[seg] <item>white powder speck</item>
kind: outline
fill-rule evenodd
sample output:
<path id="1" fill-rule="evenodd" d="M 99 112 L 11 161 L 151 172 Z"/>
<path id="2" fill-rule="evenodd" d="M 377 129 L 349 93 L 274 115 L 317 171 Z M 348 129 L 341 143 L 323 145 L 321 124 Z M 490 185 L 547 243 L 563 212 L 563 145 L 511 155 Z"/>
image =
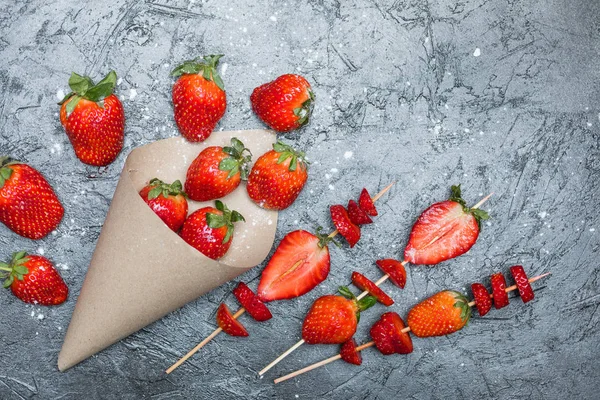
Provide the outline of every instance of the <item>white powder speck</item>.
<path id="1" fill-rule="evenodd" d="M 117 85 L 120 85 L 122 83 L 123 79 L 122 78 L 118 78 L 117 83 Z"/>
<path id="2" fill-rule="evenodd" d="M 44 319 L 44 315 L 40 313 L 40 314 L 37 315 L 37 319 L 39 320 L 43 320 Z"/>
<path id="3" fill-rule="evenodd" d="M 475 57 L 479 57 L 481 55 L 481 51 L 480 48 L 476 48 L 473 53 L 474 58 Z"/>
<path id="4" fill-rule="evenodd" d="M 59 89 L 56 94 L 56 98 L 59 100 L 62 100 L 65 96 L 65 94 L 63 90 L 61 89 Z"/>
<path id="5" fill-rule="evenodd" d="M 592 123 L 590 122 L 588 122 L 587 125 L 588 127 L 592 127 Z"/>
<path id="6" fill-rule="evenodd" d="M 228 63 L 223 63 L 221 67 L 221 75 L 225 75 L 226 71 L 228 67 Z"/>
<path id="7" fill-rule="evenodd" d="M 344 154 L 344 158 L 347 159 L 349 159 L 353 157 L 353 152 L 351 151 L 346 151 Z"/>
<path id="8" fill-rule="evenodd" d="M 130 100 L 134 100 L 137 95 L 137 90 L 133 88 L 131 90 L 130 88 L 129 99 Z"/>
<path id="9" fill-rule="evenodd" d="M 35 315 L 35 311 L 32 311 L 31 313 L 31 317 L 34 317 Z"/>
<path id="10" fill-rule="evenodd" d="M 336 168 L 332 168 L 330 171 L 333 173 L 337 173 L 338 171 L 338 169 Z"/>
<path id="11" fill-rule="evenodd" d="M 277 20 L 276 16 L 272 15 L 269 19 L 274 22 L 278 21 Z"/>
<path id="12" fill-rule="evenodd" d="M 40 255 L 44 255 L 45 251 L 41 246 L 40 249 L 39 247 L 37 251 Z"/>
<path id="13" fill-rule="evenodd" d="M 329 174 L 325 174 L 325 178 L 328 179 L 332 178 L 331 177 L 331 175 Z"/>
<path id="14" fill-rule="evenodd" d="M 273 222 L 270 218 L 267 222 L 268 225 L 272 225 Z"/>
<path id="15" fill-rule="evenodd" d="M 589 231 L 591 232 L 595 232 L 595 228 L 590 228 Z"/>
<path id="16" fill-rule="evenodd" d="M 334 186 L 330 184 L 328 187 L 329 187 L 329 189 L 333 191 L 334 189 L 335 191 L 335 187 Z"/>
<path id="17" fill-rule="evenodd" d="M 547 216 L 547 212 L 543 211 L 538 214 L 541 219 L 543 219 Z"/>

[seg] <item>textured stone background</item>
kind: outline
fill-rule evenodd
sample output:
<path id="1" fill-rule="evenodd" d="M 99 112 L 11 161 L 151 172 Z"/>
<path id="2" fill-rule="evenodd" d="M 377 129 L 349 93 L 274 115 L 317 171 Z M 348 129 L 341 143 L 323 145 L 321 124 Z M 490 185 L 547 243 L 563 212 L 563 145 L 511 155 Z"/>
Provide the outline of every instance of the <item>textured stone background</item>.
<path id="1" fill-rule="evenodd" d="M 170 1 L 88 2 L 1 1 L 0 6 L 0 153 L 7 153 L 44 171 L 66 207 L 66 215 L 56 234 L 37 242 L 20 238 L 0 225 L 0 257 L 5 259 L 18 248 L 45 254 L 57 263 L 72 292 L 69 302 L 56 308 L 31 307 L 2 292 L 0 391 L 1 399 L 152 398 L 409 398 L 595 398 L 600 388 L 599 280 L 598 269 L 600 222 L 597 209 L 600 190 L 600 3 L 596 1 L 385 0 L 270 2 Z M 318 100 L 312 124 L 286 138 L 305 150 L 313 162 L 309 182 L 296 204 L 280 214 L 277 240 L 293 228 L 331 227 L 327 206 L 356 196 L 363 185 L 375 192 L 393 180 L 398 183 L 379 205 L 381 216 L 363 231 L 364 237 L 356 248 L 332 248 L 332 271 L 327 281 L 302 299 L 271 304 L 275 318 L 261 325 L 243 317 L 252 337 L 242 340 L 221 335 L 168 379 L 160 372 L 214 329 L 214 311 L 222 300 L 235 307 L 230 282 L 65 373 L 57 372 L 56 358 L 125 157 L 131 148 L 177 134 L 172 118 L 170 70 L 183 59 L 219 51 L 226 55 L 221 66 L 230 105 L 218 129 L 248 129 L 262 126 L 249 109 L 249 95 L 254 87 L 283 73 L 300 72 L 312 82 Z M 553 272 L 538 288 L 536 300 L 524 306 L 519 299 L 484 318 L 475 317 L 465 330 L 447 337 L 416 340 L 412 355 L 383 357 L 373 349 L 365 350 L 360 368 L 340 362 L 275 387 L 270 379 L 336 353 L 337 347 L 305 345 L 259 381 L 255 373 L 299 338 L 301 321 L 312 300 L 346 282 L 354 268 L 373 278 L 380 276 L 372 261 L 382 257 L 400 257 L 412 223 L 424 207 L 447 196 L 449 184 L 460 182 L 470 204 L 492 190 L 496 194 L 486 206 L 493 216 L 470 253 L 433 268 L 410 267 L 407 287 L 402 291 L 388 284 L 384 288 L 398 301 L 391 309 L 405 315 L 414 302 L 443 288 L 462 289 L 518 262 L 530 273 Z M 104 169 L 86 167 L 77 160 L 59 122 L 57 101 L 66 91 L 71 70 L 97 78 L 114 68 L 121 79 L 117 89 L 127 114 L 125 149 L 116 162 Z M 367 341 L 369 325 L 385 310 L 379 305 L 364 314 L 356 338 Z M 255 288 L 261 265 L 241 277 Z"/>

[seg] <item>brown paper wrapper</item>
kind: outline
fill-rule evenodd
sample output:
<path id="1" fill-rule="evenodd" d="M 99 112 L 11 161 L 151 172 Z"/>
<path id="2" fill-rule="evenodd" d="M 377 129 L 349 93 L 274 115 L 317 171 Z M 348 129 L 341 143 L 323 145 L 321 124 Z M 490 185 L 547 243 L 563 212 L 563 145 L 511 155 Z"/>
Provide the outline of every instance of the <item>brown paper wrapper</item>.
<path id="1" fill-rule="evenodd" d="M 240 211 L 247 221 L 237 223 L 232 244 L 226 256 L 217 261 L 208 258 L 187 244 L 164 224 L 144 202 L 138 193 L 154 176 L 168 183 L 179 179 L 183 184 L 188 166 L 205 147 L 217 145 L 228 145 L 231 137 L 237 137 L 250 149 L 255 159 L 271 148 L 276 139 L 274 132 L 262 130 L 215 132 L 205 142 L 192 144 L 179 137 L 162 140 L 134 149 L 127 158 L 79 296 L 58 360 L 58 368 L 63 371 L 135 332 L 264 261 L 273 245 L 277 221 L 277 212 L 264 210 L 255 205 L 247 195 L 244 182 L 231 194 L 221 200 L 231 209 Z M 190 212 L 215 202 L 199 202 L 189 201 Z"/>

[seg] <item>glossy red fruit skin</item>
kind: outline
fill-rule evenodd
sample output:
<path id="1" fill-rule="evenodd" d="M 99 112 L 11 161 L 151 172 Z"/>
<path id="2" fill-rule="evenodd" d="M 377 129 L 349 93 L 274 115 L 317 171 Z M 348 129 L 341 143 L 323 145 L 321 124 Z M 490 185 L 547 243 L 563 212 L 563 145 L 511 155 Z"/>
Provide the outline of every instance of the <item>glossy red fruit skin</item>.
<path id="1" fill-rule="evenodd" d="M 252 291 L 244 282 L 240 282 L 237 287 L 233 290 L 233 294 L 241 305 L 255 320 L 260 322 L 268 320 L 272 318 L 272 314 L 267 307 Z"/>
<path id="2" fill-rule="evenodd" d="M 341 347 L 340 353 L 342 360 L 343 360 L 351 364 L 358 365 L 362 365 L 362 357 L 360 352 L 356 351 L 357 344 L 353 337 L 351 339 L 343 343 Z"/>
<path id="3" fill-rule="evenodd" d="M 123 106 L 116 95 L 112 94 L 103 99 L 104 108 L 92 101 L 84 99 L 79 100 L 72 113 L 67 117 L 66 105 L 75 98 L 73 96 L 62 104 L 60 112 L 60 119 L 78 159 L 86 164 L 94 166 L 107 166 L 117 158 L 123 147 L 125 118 Z"/>
<path id="4" fill-rule="evenodd" d="M 229 309 L 224 303 L 221 303 L 217 311 L 216 318 L 217 323 L 220 328 L 226 333 L 232 336 L 241 337 L 245 337 L 249 336 L 248 332 L 244 327 L 238 320 L 234 318 Z"/>
<path id="5" fill-rule="evenodd" d="M 480 283 L 473 283 L 471 286 L 472 291 L 475 302 L 476 307 L 480 316 L 482 317 L 488 313 L 491 309 L 492 305 L 492 301 L 490 295 L 485 286 Z"/>
<path id="6" fill-rule="evenodd" d="M 361 209 L 366 213 L 371 216 L 377 216 L 378 214 L 377 210 L 373 201 L 369 193 L 366 188 L 363 188 L 360 194 L 358 204 Z"/>
<path id="7" fill-rule="evenodd" d="M 215 260 L 224 256 L 229 249 L 234 239 L 233 233 L 227 243 L 222 243 L 227 233 L 227 227 L 225 226 L 216 229 L 208 227 L 206 217 L 207 213 L 222 215 L 222 212 L 212 207 L 204 207 L 189 215 L 185 221 L 181 230 L 180 235 L 184 241 L 208 257 Z"/>
<path id="8" fill-rule="evenodd" d="M 64 209 L 53 189 L 41 174 L 35 169 L 25 164 L 18 163 L 3 167 L 12 169 L 11 177 L 6 180 L 0 191 L 0 222 L 4 223 L 11 230 L 21 236 L 31 239 L 41 239 L 57 228 L 64 214 Z"/>
<path id="9" fill-rule="evenodd" d="M 530 284 L 527 276 L 522 265 L 516 265 L 511 267 L 510 266 L 510 271 L 516 284 L 521 298 L 524 303 L 531 301 L 534 297 L 534 292 Z"/>
<path id="10" fill-rule="evenodd" d="M 404 265 L 400 262 L 396 260 L 392 259 L 383 259 L 381 260 L 377 260 L 376 264 L 384 273 L 389 275 L 389 279 L 397 286 L 404 289 L 406 282 L 406 271 Z"/>
<path id="11" fill-rule="evenodd" d="M 149 206 L 172 231 L 177 232 L 180 230 L 187 216 L 188 210 L 188 203 L 184 196 L 180 194 L 176 196 L 170 195 L 166 198 L 161 195 L 153 199 L 148 199 L 148 194 L 153 187 L 147 184 L 139 193 L 144 202 Z"/>
<path id="12" fill-rule="evenodd" d="M 304 295 L 326 279 L 330 270 L 330 254 L 327 246 L 319 247 L 320 238 L 304 230 L 297 230 L 289 233 L 284 237 L 262 273 L 261 279 L 257 291 L 258 297 L 264 302 L 294 298 Z"/>
<path id="13" fill-rule="evenodd" d="M 353 284 L 358 288 L 364 291 L 368 291 L 372 295 L 377 298 L 377 301 L 388 307 L 394 304 L 394 300 L 385 293 L 382 289 L 375 285 L 375 283 L 370 280 L 363 275 L 356 271 L 353 271 L 351 279 Z"/>
<path id="14" fill-rule="evenodd" d="M 319 297 L 312 305 L 304 320 L 302 328 L 302 337 L 307 344 L 340 344 L 352 338 L 356 331 L 357 323 L 357 316 L 358 308 L 355 302 L 347 299 L 341 296 L 331 295 Z"/>
<path id="15" fill-rule="evenodd" d="M 68 288 L 64 281 L 49 260 L 42 256 L 34 255 L 27 255 L 27 260 L 24 265 L 29 271 L 22 280 L 15 279 L 10 287 L 13 294 L 25 303 L 37 304 L 47 306 L 62 304 L 68 298 Z"/>
<path id="16" fill-rule="evenodd" d="M 406 332 L 401 332 L 405 327 L 404 322 L 398 314 L 394 312 L 388 312 L 383 314 L 379 320 L 373 325 L 370 331 L 370 334 L 377 348 L 383 355 L 398 354 L 410 354 L 413 350 L 413 345 L 410 335 Z"/>
<path id="17" fill-rule="evenodd" d="M 190 199 L 197 201 L 207 201 L 221 198 L 227 195 L 237 188 L 241 181 L 241 175 L 239 172 L 228 179 L 229 171 L 223 171 L 218 168 L 221 161 L 230 156 L 224 152 L 222 147 L 216 146 L 206 148 L 196 157 L 187 170 L 185 185 L 185 191 Z"/>
<path id="18" fill-rule="evenodd" d="M 216 125 L 223 116 L 225 112 L 227 104 L 226 95 L 225 91 L 221 90 L 214 81 L 205 79 L 201 74 L 182 74 L 173 86 L 172 94 L 172 98 L 174 109 L 174 117 L 177 125 L 183 137 L 192 142 L 198 142 L 203 141 L 210 136 Z"/>
<path id="19" fill-rule="evenodd" d="M 359 207 L 357 203 L 353 200 L 348 201 L 347 211 L 351 222 L 357 225 L 371 224 L 373 221 L 365 211 Z"/>
<path id="20" fill-rule="evenodd" d="M 496 273 L 491 276 L 490 279 L 491 284 L 494 303 L 494 307 L 497 309 L 503 308 L 509 304 L 509 300 L 508 295 L 505 290 L 506 286 L 506 281 L 502 273 Z"/>
<path id="21" fill-rule="evenodd" d="M 360 239 L 361 234 L 360 227 L 352 223 L 345 208 L 341 205 L 333 205 L 329 207 L 332 220 L 335 226 L 338 231 L 348 242 L 351 248 L 355 246 Z"/>

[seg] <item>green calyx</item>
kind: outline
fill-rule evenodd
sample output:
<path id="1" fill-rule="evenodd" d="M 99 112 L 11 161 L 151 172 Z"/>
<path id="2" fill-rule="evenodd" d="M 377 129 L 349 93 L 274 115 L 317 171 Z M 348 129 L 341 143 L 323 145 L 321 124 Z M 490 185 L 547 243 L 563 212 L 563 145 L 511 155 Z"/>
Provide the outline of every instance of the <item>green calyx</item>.
<path id="1" fill-rule="evenodd" d="M 288 170 L 294 172 L 298 167 L 299 164 L 302 169 L 306 169 L 308 163 L 305 158 L 305 153 L 300 151 L 296 150 L 290 146 L 278 140 L 273 146 L 274 151 L 280 154 L 278 159 L 277 164 L 280 164 L 291 158 L 289 165 Z"/>
<path id="2" fill-rule="evenodd" d="M 357 298 L 351 290 L 346 286 L 340 286 L 337 291 L 344 297 L 355 302 L 358 308 L 356 315 L 357 319 L 357 323 L 360 319 L 360 313 L 365 310 L 375 305 L 377 301 L 376 297 L 368 295 L 363 298 L 359 300 Z"/>
<path id="3" fill-rule="evenodd" d="M 234 230 L 234 223 L 240 221 L 244 221 L 245 223 L 245 218 L 238 212 L 234 210 L 229 210 L 223 202 L 219 200 L 215 200 L 215 206 L 222 214 L 207 213 L 206 215 L 207 225 L 213 229 L 217 229 L 226 226 L 227 230 L 225 237 L 223 238 L 222 245 L 228 242 L 233 234 Z"/>
<path id="4" fill-rule="evenodd" d="M 224 171 L 229 171 L 227 179 L 231 178 L 239 172 L 242 180 L 247 180 L 249 173 L 249 164 L 252 158 L 252 155 L 249 149 L 245 147 L 243 143 L 235 137 L 231 139 L 231 145 L 223 147 L 223 151 L 230 156 L 223 159 L 219 164 L 219 170 Z"/>
<path id="5" fill-rule="evenodd" d="M 330 242 L 334 244 L 338 247 L 340 248 L 342 246 L 337 241 L 333 239 L 333 236 L 327 235 L 321 232 L 323 228 L 320 225 L 316 230 L 315 236 L 319 239 L 318 246 L 321 248 L 327 247 Z"/>
<path id="6" fill-rule="evenodd" d="M 313 106 L 315 98 L 314 94 L 310 88 L 307 88 L 307 91 L 309 98 L 303 102 L 301 106 L 294 109 L 293 112 L 299 119 L 297 121 L 300 127 L 308 123 L 313 110 Z"/>
<path id="7" fill-rule="evenodd" d="M 148 193 L 148 200 L 155 199 L 161 195 L 166 198 L 171 195 L 173 196 L 182 195 L 187 198 L 187 196 L 183 189 L 181 182 L 178 180 L 174 181 L 171 185 L 165 183 L 157 178 L 153 178 L 155 179 L 150 180 L 149 185 L 153 187 Z"/>
<path id="8" fill-rule="evenodd" d="M 451 186 L 451 195 L 449 200 L 459 203 L 462 207 L 464 212 L 472 214 L 476 220 L 480 230 L 481 230 L 481 220 L 487 220 L 490 218 L 489 214 L 485 211 L 477 208 L 469 208 L 464 200 L 461 195 L 461 189 L 460 185 L 455 185 Z"/>
<path id="9" fill-rule="evenodd" d="M 0 262 L 0 278 L 5 279 L 3 285 L 4 288 L 8 288 L 11 286 L 15 279 L 23 281 L 25 275 L 29 273 L 28 268 L 24 265 L 28 260 L 27 253 L 24 251 L 13 253 L 13 255 L 10 264 Z"/>
<path id="10" fill-rule="evenodd" d="M 0 158 L 0 188 L 1 190 L 4 186 L 5 182 L 10 178 L 13 172 L 12 168 L 10 168 L 10 166 L 17 163 L 16 161 L 12 161 L 9 156 L 3 156 L 1 157 Z"/>
<path id="11" fill-rule="evenodd" d="M 61 102 L 57 103 L 60 105 L 64 104 L 68 99 L 74 98 L 66 104 L 66 108 L 67 116 L 69 116 L 81 99 L 92 101 L 102 107 L 104 106 L 104 99 L 112 94 L 116 85 L 117 77 L 115 71 L 110 71 L 101 81 L 95 84 L 90 77 L 79 75 L 73 72 L 69 80 L 69 85 L 71 92 L 66 95 Z"/>
<path id="12" fill-rule="evenodd" d="M 465 321 L 465 325 L 468 322 L 471 316 L 471 307 L 468 300 L 462 293 L 455 291 L 450 291 L 455 299 L 454 307 L 459 308 L 461 312 L 460 316 L 461 320 Z"/>
<path id="13" fill-rule="evenodd" d="M 220 89 L 224 91 L 224 84 L 220 76 L 217 71 L 217 66 L 220 58 L 225 56 L 221 54 L 219 55 L 211 55 L 185 61 L 171 72 L 171 76 L 178 77 L 184 74 L 201 74 L 206 79 L 215 83 Z"/>

